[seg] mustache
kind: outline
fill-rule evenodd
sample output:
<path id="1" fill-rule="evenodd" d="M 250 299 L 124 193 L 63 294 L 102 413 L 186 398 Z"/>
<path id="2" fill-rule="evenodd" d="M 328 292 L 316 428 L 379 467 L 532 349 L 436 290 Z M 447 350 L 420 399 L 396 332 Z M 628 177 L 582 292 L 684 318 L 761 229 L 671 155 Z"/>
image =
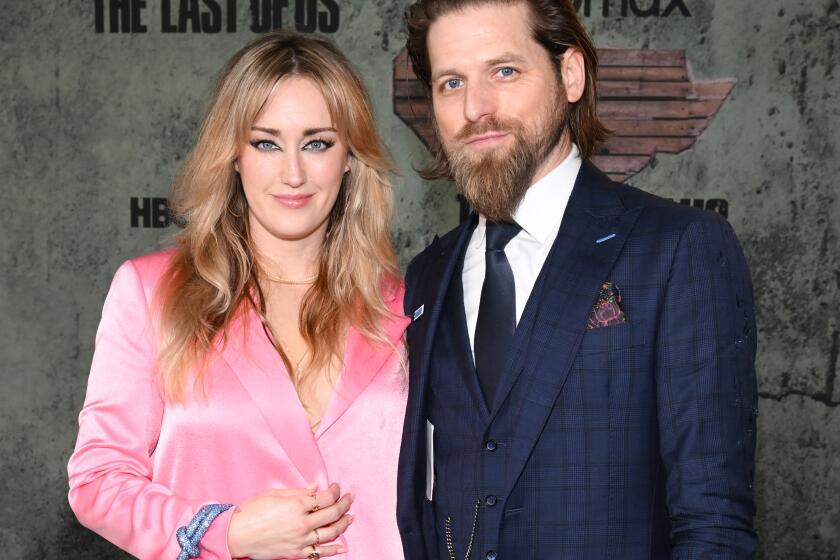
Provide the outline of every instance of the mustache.
<path id="1" fill-rule="evenodd" d="M 495 132 L 516 133 L 520 128 L 518 123 L 501 120 L 492 115 L 477 122 L 469 122 L 456 134 L 454 138 L 456 142 L 462 143 L 475 136 L 482 135 L 491 132 Z"/>

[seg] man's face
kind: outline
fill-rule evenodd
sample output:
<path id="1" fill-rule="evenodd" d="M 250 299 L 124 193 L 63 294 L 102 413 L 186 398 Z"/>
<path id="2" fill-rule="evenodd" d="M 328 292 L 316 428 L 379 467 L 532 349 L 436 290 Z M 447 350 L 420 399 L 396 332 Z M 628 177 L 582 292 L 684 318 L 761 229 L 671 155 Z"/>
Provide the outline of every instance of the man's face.
<path id="1" fill-rule="evenodd" d="M 508 221 L 528 187 L 561 162 L 568 150 L 568 143 L 560 141 L 564 130 L 567 106 L 562 84 L 547 51 L 532 38 L 529 7 L 523 2 L 507 5 L 484 4 L 449 13 L 438 18 L 429 29 L 427 41 L 431 72 L 432 100 L 438 135 L 457 185 L 474 209 L 492 220 Z"/>

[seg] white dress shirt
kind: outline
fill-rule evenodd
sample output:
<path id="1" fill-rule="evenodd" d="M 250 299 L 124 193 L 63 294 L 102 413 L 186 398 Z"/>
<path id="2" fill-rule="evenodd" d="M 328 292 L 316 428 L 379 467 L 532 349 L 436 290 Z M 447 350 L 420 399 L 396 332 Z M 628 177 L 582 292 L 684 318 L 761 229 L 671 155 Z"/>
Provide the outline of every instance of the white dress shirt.
<path id="1" fill-rule="evenodd" d="M 529 187 L 514 214 L 514 219 L 523 229 L 506 245 L 505 252 L 513 273 L 515 284 L 515 296 L 516 320 L 518 324 L 535 283 L 559 231 L 562 219 L 582 162 L 577 148 L 574 144 L 567 158 L 544 177 Z M 474 354 L 474 340 L 481 293 L 485 275 L 486 219 L 482 215 L 469 241 L 466 251 L 462 275 L 465 313 L 471 347 Z"/>

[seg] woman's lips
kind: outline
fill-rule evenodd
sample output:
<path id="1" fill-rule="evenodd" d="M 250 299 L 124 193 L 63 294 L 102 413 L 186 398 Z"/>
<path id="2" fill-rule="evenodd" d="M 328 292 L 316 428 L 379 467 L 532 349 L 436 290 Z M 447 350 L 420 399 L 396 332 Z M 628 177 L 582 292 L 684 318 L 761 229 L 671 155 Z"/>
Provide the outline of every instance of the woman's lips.
<path id="1" fill-rule="evenodd" d="M 300 208 L 306 205 L 311 200 L 315 193 L 311 194 L 278 195 L 273 195 L 278 202 L 283 205 L 290 208 Z"/>

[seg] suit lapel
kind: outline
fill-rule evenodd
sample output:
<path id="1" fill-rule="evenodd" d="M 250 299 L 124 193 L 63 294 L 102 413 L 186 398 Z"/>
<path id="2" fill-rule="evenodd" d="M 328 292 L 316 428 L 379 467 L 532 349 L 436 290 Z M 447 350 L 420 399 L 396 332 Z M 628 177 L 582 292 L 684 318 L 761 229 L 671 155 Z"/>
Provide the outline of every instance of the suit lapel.
<path id="1" fill-rule="evenodd" d="M 450 321 L 453 338 L 452 344 L 457 350 L 455 358 L 460 364 L 456 371 L 461 375 L 464 385 L 470 394 L 475 409 L 485 424 L 490 418 L 490 409 L 479 382 L 465 314 L 463 284 L 461 280 L 466 246 L 458 253 L 457 265 L 450 282 L 450 295 L 446 298 L 448 318 L 442 318 L 443 321 Z"/>
<path id="2" fill-rule="evenodd" d="M 431 351 L 445 301 L 445 296 L 461 252 L 477 219 L 473 218 L 465 221 L 451 233 L 442 239 L 436 237 L 427 249 L 422 263 L 424 267 L 413 280 L 411 301 L 407 301 L 405 311 L 410 316 L 422 307 L 422 312 L 407 329 L 410 362 L 409 375 L 409 393 L 400 459 L 400 475 L 399 492 L 402 497 L 413 496 L 417 502 L 400 498 L 400 507 L 407 520 L 412 518 L 413 508 L 420 505 L 423 492 L 426 456 L 425 449 L 425 408 L 428 373 Z"/>
<path id="3" fill-rule="evenodd" d="M 390 302 L 389 309 L 394 314 L 386 319 L 383 326 L 387 344 L 370 344 L 362 333 L 351 326 L 348 330 L 343 370 L 337 381 L 335 390 L 315 434 L 316 440 L 337 421 L 383 369 L 400 358 L 394 354 L 400 347 L 400 342 L 410 319 L 402 315 L 402 297 L 396 297 Z"/>
<path id="4" fill-rule="evenodd" d="M 411 363 L 412 373 L 418 383 L 419 394 L 424 394 L 434 337 L 438 327 L 448 288 L 462 252 L 477 219 L 473 217 L 463 222 L 451 235 L 438 239 L 428 249 L 431 253 L 426 270 L 419 274 L 413 303 L 424 308 L 423 313 L 409 329 L 410 347 L 418 350 L 419 359 Z"/>
<path id="5" fill-rule="evenodd" d="M 505 425 L 513 427 L 514 448 L 519 455 L 513 462 L 514 467 L 508 474 L 510 487 L 516 481 L 549 415 L 569 373 L 578 347 L 586 328 L 586 322 L 596 300 L 600 286 L 606 280 L 641 210 L 625 208 L 611 186 L 611 181 L 593 166 L 585 161 L 575 184 L 554 245 L 532 293 L 514 338 L 513 347 L 493 413 Z"/>
<path id="6" fill-rule="evenodd" d="M 264 331 L 261 322 L 252 309 L 239 315 L 229 327 L 227 339 L 220 354 L 233 371 L 262 414 L 272 434 L 280 444 L 306 483 L 317 482 L 323 488 L 329 483 L 323 459 L 312 433 L 308 419 L 283 363 Z"/>

